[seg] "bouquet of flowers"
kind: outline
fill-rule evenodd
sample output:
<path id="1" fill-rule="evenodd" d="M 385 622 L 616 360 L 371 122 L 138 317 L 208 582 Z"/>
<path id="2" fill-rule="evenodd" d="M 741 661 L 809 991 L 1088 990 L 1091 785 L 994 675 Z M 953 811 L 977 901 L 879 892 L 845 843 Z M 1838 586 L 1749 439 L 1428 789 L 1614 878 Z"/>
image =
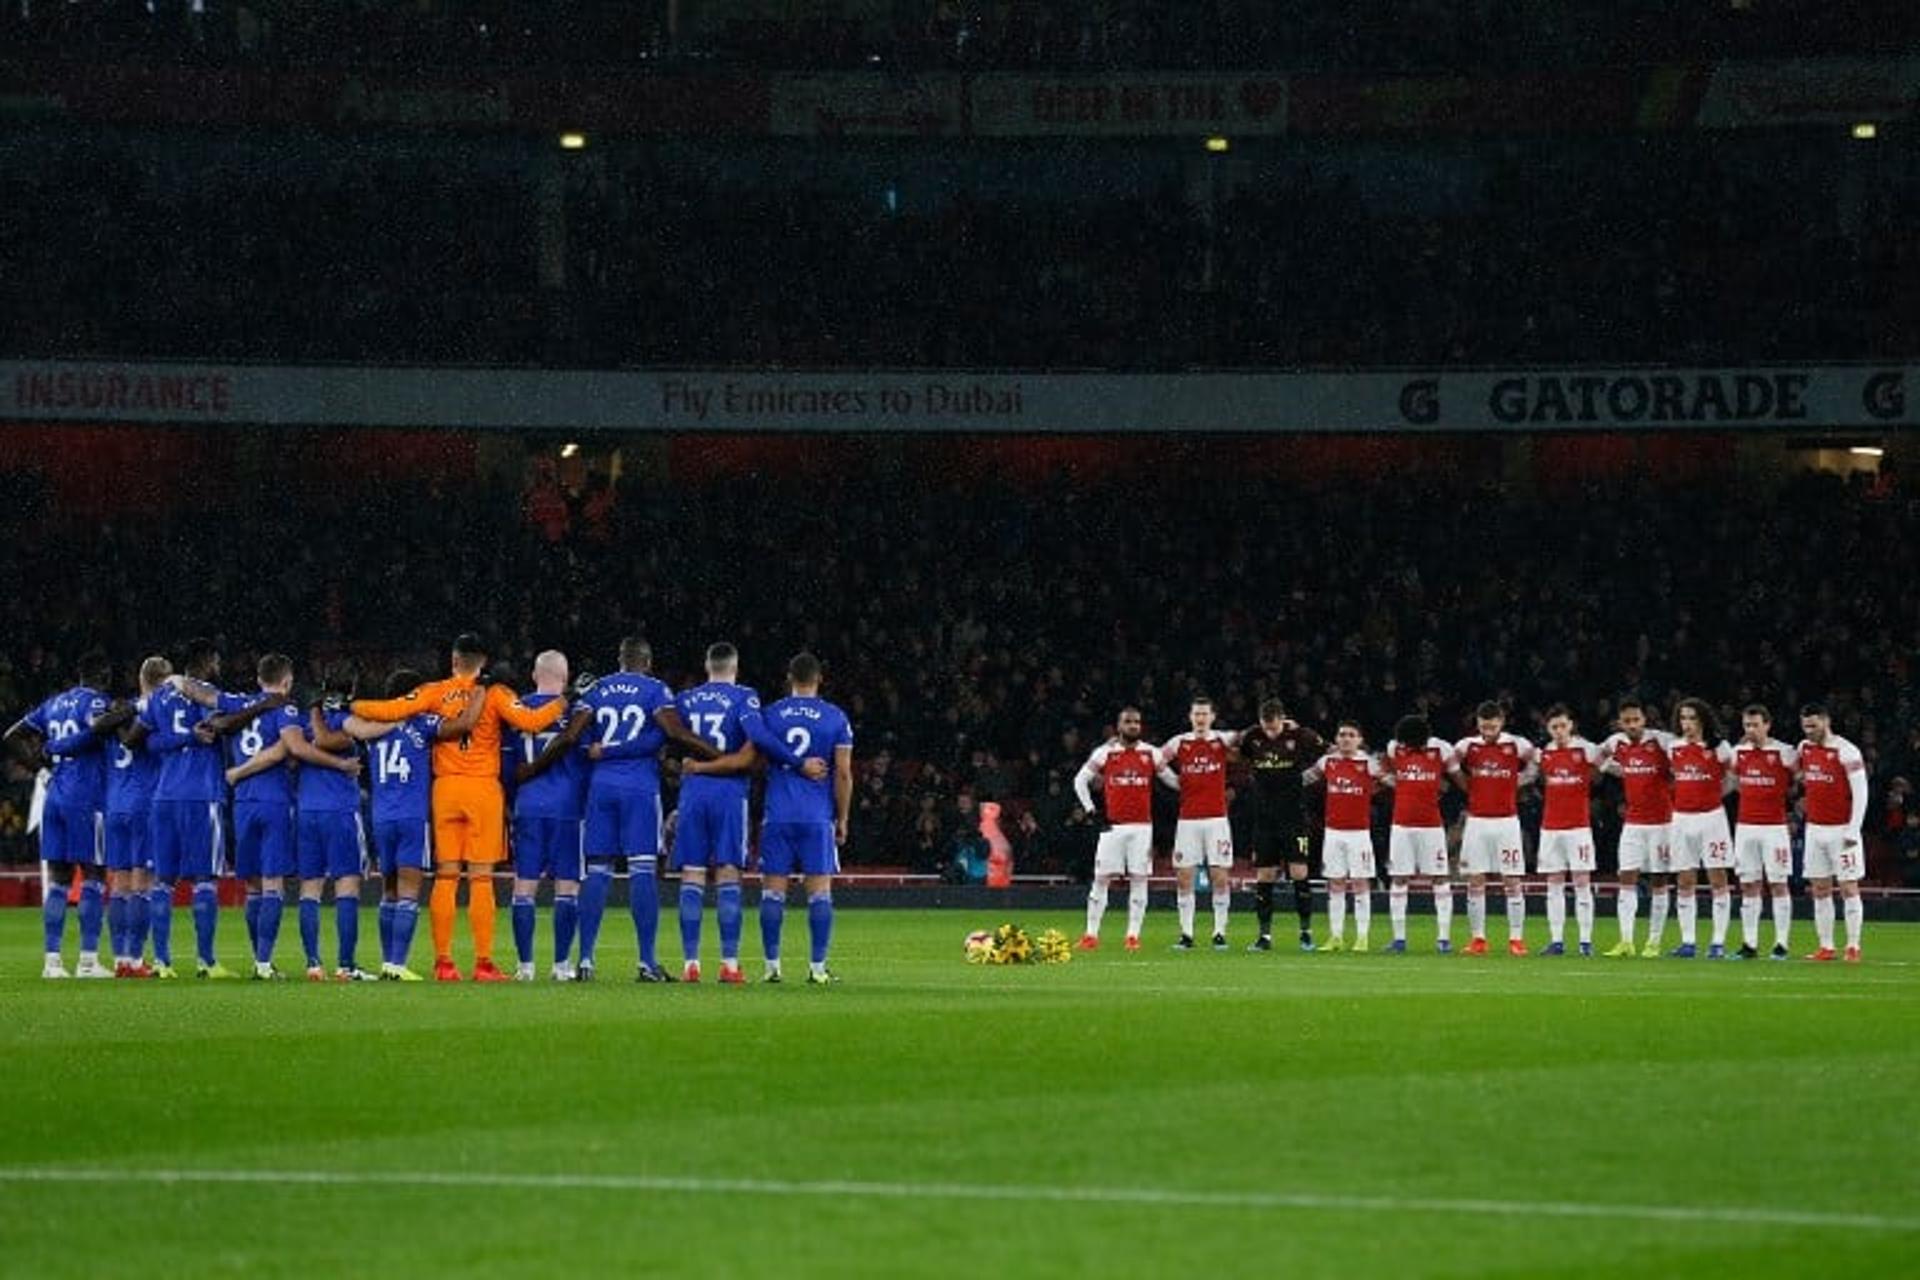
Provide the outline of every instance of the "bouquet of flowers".
<path id="1" fill-rule="evenodd" d="M 1068 962 L 1072 955 L 1071 943 L 1058 929 L 1047 929 L 1035 940 L 1018 924 L 1003 924 L 993 931 L 977 930 L 966 936 L 965 955 L 968 963 L 998 965 L 1041 963 L 1055 964 Z"/>

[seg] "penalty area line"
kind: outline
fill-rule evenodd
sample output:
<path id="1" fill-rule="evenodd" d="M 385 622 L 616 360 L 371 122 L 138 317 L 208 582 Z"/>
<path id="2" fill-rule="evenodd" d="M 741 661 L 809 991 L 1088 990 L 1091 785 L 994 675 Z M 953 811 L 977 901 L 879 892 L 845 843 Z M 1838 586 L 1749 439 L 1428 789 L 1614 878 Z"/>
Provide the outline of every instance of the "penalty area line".
<path id="1" fill-rule="evenodd" d="M 628 1174 L 556 1174 L 425 1171 L 348 1171 L 251 1169 L 133 1169 L 0 1166 L 0 1184 L 245 1185 L 321 1187 L 462 1188 L 766 1195 L 858 1199 L 980 1201 L 1266 1210 L 1281 1209 L 1364 1212 L 1382 1211 L 1512 1218 L 1608 1220 L 1659 1223 L 1829 1228 L 1920 1234 L 1920 1217 L 1754 1207 L 1403 1196 L 982 1183 L 761 1179 Z"/>

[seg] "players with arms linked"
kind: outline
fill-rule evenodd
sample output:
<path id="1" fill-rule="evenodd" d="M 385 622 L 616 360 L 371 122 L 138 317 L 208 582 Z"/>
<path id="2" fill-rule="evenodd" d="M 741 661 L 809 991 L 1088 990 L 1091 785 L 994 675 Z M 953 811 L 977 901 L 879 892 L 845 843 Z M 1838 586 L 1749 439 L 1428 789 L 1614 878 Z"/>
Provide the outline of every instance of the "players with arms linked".
<path id="1" fill-rule="evenodd" d="M 1269 698 L 1260 705 L 1258 724 L 1240 734 L 1238 754 L 1249 770 L 1251 781 L 1251 844 L 1256 877 L 1254 892 L 1259 933 L 1248 950 L 1271 951 L 1275 886 L 1282 866 L 1287 870 L 1298 923 L 1298 945 L 1303 952 L 1312 952 L 1312 892 L 1309 876 L 1309 838 L 1306 829 L 1302 772 L 1325 753 L 1328 745 L 1316 732 L 1288 720 L 1281 700 Z"/>
<path id="2" fill-rule="evenodd" d="M 1215 710 L 1210 696 L 1196 695 L 1189 705 L 1190 730 L 1166 741 L 1159 749 L 1160 779 L 1178 790 L 1180 800 L 1173 859 L 1176 875 L 1180 936 L 1173 949 L 1187 952 L 1193 949 L 1198 868 L 1206 866 L 1211 880 L 1214 950 L 1225 950 L 1231 901 L 1231 873 L 1234 851 L 1226 798 L 1227 767 L 1240 733 L 1214 730 Z"/>

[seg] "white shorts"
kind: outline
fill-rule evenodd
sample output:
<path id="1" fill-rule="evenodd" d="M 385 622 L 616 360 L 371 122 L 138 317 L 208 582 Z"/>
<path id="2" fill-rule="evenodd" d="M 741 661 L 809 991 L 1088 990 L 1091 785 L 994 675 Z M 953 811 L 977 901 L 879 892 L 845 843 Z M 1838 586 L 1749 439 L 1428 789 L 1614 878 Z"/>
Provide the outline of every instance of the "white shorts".
<path id="1" fill-rule="evenodd" d="M 1421 877 L 1444 878 L 1448 875 L 1448 855 L 1445 829 L 1438 827 L 1413 828 L 1396 825 L 1391 827 L 1389 841 L 1389 875 L 1395 878 Z"/>
<path id="2" fill-rule="evenodd" d="M 1622 872 L 1645 872 L 1663 874 L 1671 871 L 1670 827 L 1665 824 L 1638 824 L 1631 823 L 1623 825 L 1618 846 L 1618 870 Z"/>
<path id="3" fill-rule="evenodd" d="M 1484 818 L 1469 815 L 1465 820 L 1461 849 L 1461 863 L 1463 871 L 1470 875 L 1525 875 L 1524 846 L 1518 816 Z"/>
<path id="4" fill-rule="evenodd" d="M 1738 880 L 1746 884 L 1764 879 L 1772 884 L 1785 885 L 1790 878 L 1792 862 L 1790 833 L 1786 825 L 1758 825 L 1741 823 L 1737 825 L 1734 842 Z"/>
<path id="5" fill-rule="evenodd" d="M 1094 868 L 1096 875 L 1123 876 L 1130 878 L 1145 877 L 1151 874 L 1152 848 L 1152 824 L 1139 823 L 1117 826 L 1100 834 L 1097 842 Z"/>
<path id="6" fill-rule="evenodd" d="M 1322 852 L 1322 867 L 1324 876 L 1329 880 L 1350 879 L 1371 879 L 1375 873 L 1375 856 L 1371 832 L 1328 829 L 1324 833 Z"/>
<path id="7" fill-rule="evenodd" d="M 1672 869 L 1676 872 L 1703 869 L 1730 869 L 1733 865 L 1731 834 L 1724 809 L 1717 808 L 1703 813 L 1675 813 L 1670 844 Z"/>
<path id="8" fill-rule="evenodd" d="M 1590 828 L 1541 830 L 1536 870 L 1541 873 L 1591 873 L 1597 864 L 1593 836 Z"/>
<path id="9" fill-rule="evenodd" d="M 1849 830 L 1845 827 L 1809 824 L 1805 827 L 1805 874 L 1810 879 L 1834 879 L 1844 882 L 1859 882 L 1864 876 L 1866 862 L 1864 845 L 1859 839 L 1848 845 Z"/>
<path id="10" fill-rule="evenodd" d="M 1196 867 L 1203 862 L 1210 867 L 1231 867 L 1233 862 L 1233 848 L 1231 828 L 1227 817 L 1198 819 L 1180 819 L 1176 825 L 1173 859 L 1174 867 Z"/>

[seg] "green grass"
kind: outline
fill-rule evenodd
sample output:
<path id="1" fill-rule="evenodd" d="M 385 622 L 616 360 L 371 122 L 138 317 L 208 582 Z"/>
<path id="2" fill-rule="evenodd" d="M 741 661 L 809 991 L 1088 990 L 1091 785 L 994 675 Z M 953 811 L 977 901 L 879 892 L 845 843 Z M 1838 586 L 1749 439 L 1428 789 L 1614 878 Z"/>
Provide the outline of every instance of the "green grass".
<path id="1" fill-rule="evenodd" d="M 1168 917 L 1149 919 L 1149 951 L 1126 957 L 1110 915 L 1108 949 L 1057 968 L 986 969 L 961 962 L 962 935 L 997 920 L 942 912 L 843 911 L 835 942 L 842 987 L 634 987 L 626 914 L 610 912 L 598 985 L 572 987 L 40 982 L 36 912 L 0 912 L 0 1058 L 8 1073 L 0 1149 L 0 1274 L 55 1276 L 668 1274 L 689 1276 L 1112 1275 L 1806 1277 L 1912 1275 L 1920 1234 L 1920 926 L 1870 925 L 1865 966 L 1362 956 L 1168 954 Z M 338 1184 L 22 1180 L 21 1168 L 329 1172 Z M 872 1184 L 828 1195 L 815 1185 L 718 1189 L 723 1181 Z M 238 967 L 239 919 L 226 914 L 222 958 Z M 789 921 L 790 967 L 804 959 L 804 919 Z M 1078 920 L 1062 913 L 1023 919 L 1075 935 Z M 476 1185 L 421 1184 L 419 1172 L 475 1179 Z M 528 1175 L 567 1175 L 558 1185 L 510 1185 Z M 175 943 L 191 948 L 191 918 L 179 913 Z"/>

